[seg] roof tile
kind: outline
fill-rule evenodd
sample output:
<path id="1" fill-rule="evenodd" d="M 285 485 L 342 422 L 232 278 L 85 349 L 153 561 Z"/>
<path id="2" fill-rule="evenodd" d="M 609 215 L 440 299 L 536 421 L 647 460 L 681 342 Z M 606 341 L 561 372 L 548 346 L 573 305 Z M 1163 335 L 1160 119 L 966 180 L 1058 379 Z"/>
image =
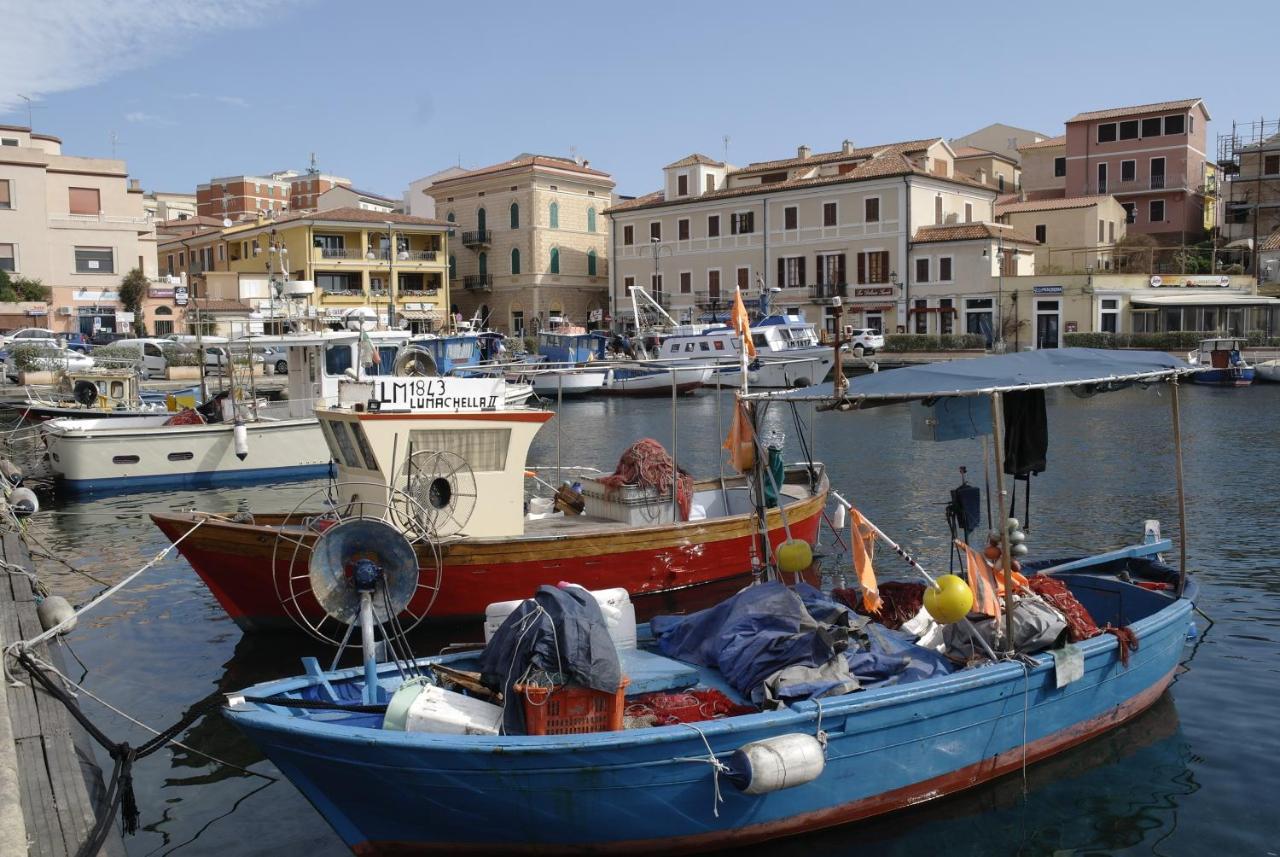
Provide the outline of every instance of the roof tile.
<path id="1" fill-rule="evenodd" d="M 991 238 L 1003 238 L 1003 240 L 1018 243 L 1039 244 L 1035 239 L 1010 227 L 999 224 L 981 222 L 972 223 L 949 224 L 919 227 L 912 239 L 914 243 L 930 243 L 967 240 L 979 240 Z"/>
<path id="2" fill-rule="evenodd" d="M 1012 201 L 1007 203 L 997 202 L 995 213 L 998 216 L 1009 213 L 1087 208 L 1099 205 L 1114 198 L 1109 195 L 1092 195 L 1088 196 L 1043 199 L 1023 201 Z"/>
<path id="3" fill-rule="evenodd" d="M 1025 151 L 1033 149 L 1048 148 L 1065 146 L 1066 140 L 1065 134 L 1036 142 L 1025 144 L 1019 147 L 1019 151 Z"/>
<path id="4" fill-rule="evenodd" d="M 1067 120 L 1068 123 L 1114 118 L 1131 115 L 1189 108 L 1203 102 L 1199 97 L 1174 101 L 1160 102 L 1126 107 L 1105 109 L 1080 113 Z"/>

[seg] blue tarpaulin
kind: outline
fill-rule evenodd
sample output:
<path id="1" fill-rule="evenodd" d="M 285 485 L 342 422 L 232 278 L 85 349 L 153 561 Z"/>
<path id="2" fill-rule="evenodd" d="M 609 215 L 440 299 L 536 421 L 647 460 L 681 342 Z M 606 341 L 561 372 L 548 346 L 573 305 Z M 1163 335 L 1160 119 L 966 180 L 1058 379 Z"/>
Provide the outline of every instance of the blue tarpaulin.
<path id="1" fill-rule="evenodd" d="M 686 616 L 656 616 L 650 624 L 662 652 L 669 657 L 717 669 L 743 698 L 759 698 L 758 689 L 768 678 L 789 667 L 820 668 L 841 653 L 861 688 L 907 682 L 950 672 L 950 663 L 938 653 L 915 645 L 910 637 L 868 622 L 813 587 L 801 583 L 792 589 L 775 581 L 746 588 L 715 606 Z M 825 694 L 838 682 L 817 677 L 811 682 L 789 685 L 781 698 L 786 702 Z"/>

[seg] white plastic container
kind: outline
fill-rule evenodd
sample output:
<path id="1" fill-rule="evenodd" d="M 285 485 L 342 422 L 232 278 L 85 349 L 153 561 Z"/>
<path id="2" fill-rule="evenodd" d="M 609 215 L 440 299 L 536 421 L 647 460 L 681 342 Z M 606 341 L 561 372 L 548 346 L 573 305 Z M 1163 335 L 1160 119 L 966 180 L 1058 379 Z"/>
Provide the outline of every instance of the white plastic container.
<path id="1" fill-rule="evenodd" d="M 503 709 L 499 706 L 455 692 L 449 691 L 424 681 L 411 680 L 400 687 L 389 702 L 382 728 L 394 731 L 453 734 L 498 735 L 502 724 Z"/>
<path id="2" fill-rule="evenodd" d="M 675 520 L 671 493 L 660 494 L 654 489 L 631 485 L 623 485 L 615 489 L 610 489 L 596 480 L 582 479 L 582 494 L 586 502 L 585 511 L 588 515 L 620 522 L 632 526 L 640 526 L 663 523 L 671 523 Z"/>
<path id="3" fill-rule="evenodd" d="M 618 587 L 590 592 L 599 604 L 611 638 L 619 649 L 635 649 L 637 645 L 636 622 L 634 606 L 625 588 Z M 501 626 L 508 616 L 523 603 L 524 599 L 492 603 L 487 606 L 484 636 L 486 644 Z"/>

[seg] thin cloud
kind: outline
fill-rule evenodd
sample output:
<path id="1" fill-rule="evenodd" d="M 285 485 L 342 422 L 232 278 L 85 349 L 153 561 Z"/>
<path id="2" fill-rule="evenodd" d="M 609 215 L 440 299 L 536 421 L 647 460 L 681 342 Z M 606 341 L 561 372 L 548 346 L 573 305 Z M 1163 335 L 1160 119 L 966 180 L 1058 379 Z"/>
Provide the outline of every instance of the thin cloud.
<path id="1" fill-rule="evenodd" d="M 213 94 L 213 95 L 197 92 L 190 92 L 178 97 L 184 100 L 204 100 L 216 102 L 225 105 L 240 108 L 247 108 L 249 104 L 248 100 L 239 96 Z"/>
<path id="2" fill-rule="evenodd" d="M 61 0 L 55 3 L 37 3 L 20 0 L 0 0 L 0 20 L 5 21 L 5 45 L 0 54 L 0 113 L 15 112 L 23 103 L 17 94 L 39 97 L 100 83 L 126 71 L 146 66 L 189 47 L 192 41 L 220 31 L 260 25 L 273 12 L 300 0 L 174 0 L 160 4 L 149 0 L 118 0 L 106 6 L 97 0 Z M 228 106 L 248 106 L 238 96 L 213 96 Z"/>
<path id="3" fill-rule="evenodd" d="M 147 125 L 159 127 L 177 125 L 176 121 L 172 119 L 140 111 L 134 111 L 125 114 L 124 118 L 128 122 L 134 124 Z"/>

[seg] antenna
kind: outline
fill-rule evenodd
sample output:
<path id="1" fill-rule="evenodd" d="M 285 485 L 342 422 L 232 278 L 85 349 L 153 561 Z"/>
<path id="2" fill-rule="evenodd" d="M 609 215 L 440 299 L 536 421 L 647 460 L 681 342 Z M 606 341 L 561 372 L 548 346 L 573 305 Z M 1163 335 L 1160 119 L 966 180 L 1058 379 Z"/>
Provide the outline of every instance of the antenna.
<path id="1" fill-rule="evenodd" d="M 33 97 L 24 94 L 16 93 L 17 97 L 21 98 L 26 102 L 28 115 L 28 129 L 33 131 L 34 127 L 32 116 L 32 111 L 35 109 L 44 109 L 43 106 L 33 106 Z"/>
<path id="2" fill-rule="evenodd" d="M 726 134 L 722 138 L 724 155 L 723 160 L 728 163 L 730 140 L 730 135 Z"/>
<path id="3" fill-rule="evenodd" d="M 113 161 L 116 157 L 118 140 L 118 135 L 116 131 L 113 130 L 109 132 L 109 139 Z"/>
<path id="4" fill-rule="evenodd" d="M 311 152 L 308 172 L 312 174 L 318 173 L 317 160 L 315 152 Z"/>

